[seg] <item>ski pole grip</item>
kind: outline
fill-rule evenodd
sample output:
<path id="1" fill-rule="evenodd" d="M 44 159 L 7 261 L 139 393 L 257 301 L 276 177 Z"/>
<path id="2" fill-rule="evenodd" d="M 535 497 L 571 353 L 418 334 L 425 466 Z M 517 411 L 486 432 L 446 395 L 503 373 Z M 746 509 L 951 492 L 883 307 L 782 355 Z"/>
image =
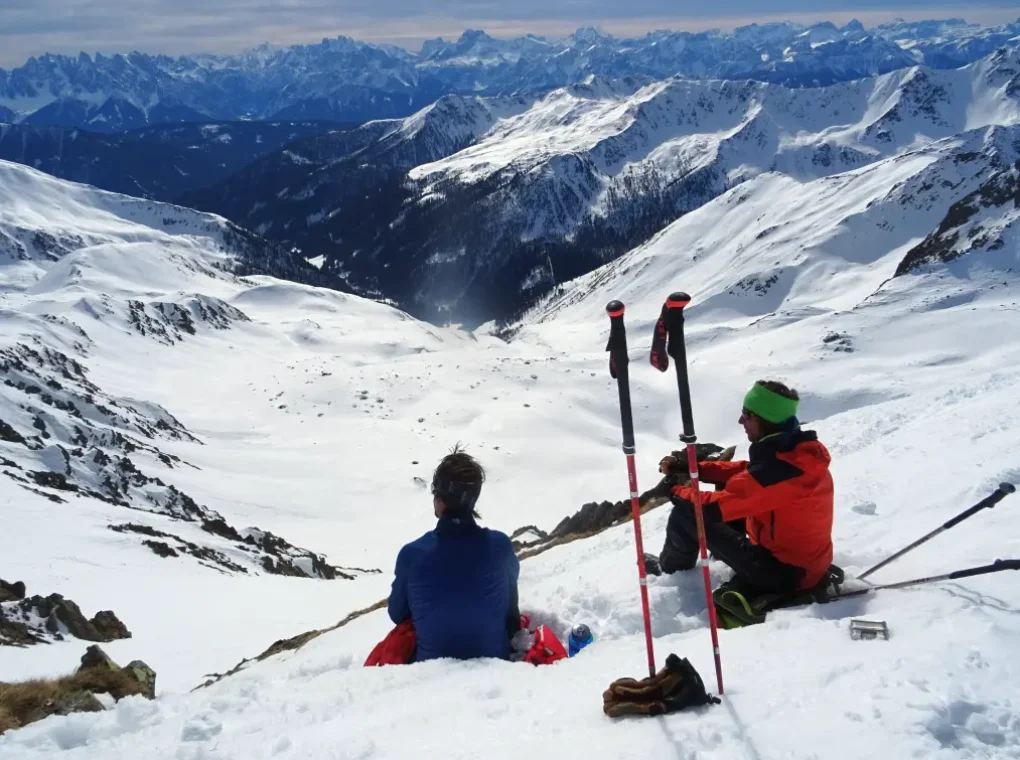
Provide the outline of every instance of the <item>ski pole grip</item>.
<path id="1" fill-rule="evenodd" d="M 625 308 L 621 301 L 613 300 L 607 304 L 606 309 L 611 321 L 610 337 L 607 348 L 610 353 L 610 367 L 613 377 L 617 380 L 621 418 L 623 449 L 626 454 L 630 455 L 636 452 L 632 407 L 629 389 L 629 380 L 628 365 L 629 361 L 626 336 L 626 330 L 623 319 Z"/>
<path id="2" fill-rule="evenodd" d="M 669 336 L 669 343 L 667 353 L 678 362 L 685 357 L 684 334 L 684 308 L 689 304 L 691 299 L 688 294 L 681 292 L 676 292 L 667 297 L 665 304 L 666 308 L 666 325 Z"/>
<path id="3" fill-rule="evenodd" d="M 690 295 L 684 292 L 674 292 L 668 297 L 666 302 L 667 308 L 671 310 L 676 309 L 681 310 L 690 304 L 691 299 Z"/>
<path id="4" fill-rule="evenodd" d="M 948 578 L 953 580 L 1003 571 L 1008 570 L 1020 570 L 1020 559 L 1001 560 L 1000 559 L 989 565 L 957 571 L 949 574 Z"/>
<path id="5" fill-rule="evenodd" d="M 969 509 L 961 513 L 948 521 L 943 525 L 943 529 L 949 529 L 972 516 L 979 511 L 986 508 L 992 508 L 1008 495 L 1015 492 L 1015 487 L 1012 483 L 1002 482 L 994 492 Z"/>

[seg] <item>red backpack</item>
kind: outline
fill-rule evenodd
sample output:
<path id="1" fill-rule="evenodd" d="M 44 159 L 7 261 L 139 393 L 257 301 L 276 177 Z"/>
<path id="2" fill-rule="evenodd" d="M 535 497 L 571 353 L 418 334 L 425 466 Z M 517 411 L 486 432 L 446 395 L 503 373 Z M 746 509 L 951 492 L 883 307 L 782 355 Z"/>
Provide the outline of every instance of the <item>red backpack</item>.
<path id="1" fill-rule="evenodd" d="M 522 661 L 537 665 L 551 664 L 557 661 L 568 657 L 568 653 L 556 636 L 546 625 L 540 625 L 532 632 L 534 636 L 534 642 L 524 656 Z M 530 618 L 526 615 L 521 615 L 521 621 L 522 629 L 526 630 L 530 628 Z"/>
<path id="2" fill-rule="evenodd" d="M 413 662 L 416 646 L 416 633 L 411 621 L 407 621 L 393 628 L 383 640 L 376 645 L 365 662 L 365 666 L 377 666 L 407 664 Z M 552 631 L 546 625 L 541 625 L 529 633 L 534 636 L 534 641 L 523 657 L 522 661 L 537 665 L 549 664 L 568 657 L 567 651 Z M 521 629 L 528 631 L 530 627 L 530 618 L 526 615 L 521 615 Z"/>
<path id="3" fill-rule="evenodd" d="M 413 660 L 416 648 L 416 633 L 411 621 L 407 621 L 393 628 L 383 640 L 376 645 L 365 662 L 365 666 L 377 666 L 401 664 L 409 664 Z"/>

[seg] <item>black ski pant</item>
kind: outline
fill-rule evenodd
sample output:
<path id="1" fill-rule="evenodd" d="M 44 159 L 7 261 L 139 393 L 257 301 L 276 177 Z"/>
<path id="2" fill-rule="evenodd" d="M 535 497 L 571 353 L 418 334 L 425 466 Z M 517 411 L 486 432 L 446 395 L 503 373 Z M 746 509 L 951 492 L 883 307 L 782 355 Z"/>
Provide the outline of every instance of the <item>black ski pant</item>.
<path id="1" fill-rule="evenodd" d="M 779 561 L 769 550 L 751 542 L 744 531 L 742 521 L 728 523 L 712 519 L 710 507 L 706 512 L 705 529 L 708 549 L 715 558 L 721 560 L 736 572 L 734 582 L 747 591 L 756 592 L 785 593 L 798 590 L 805 570 Z M 694 568 L 700 553 L 693 505 L 683 501 L 676 501 L 669 518 L 665 542 L 659 561 L 662 572 L 668 574 Z"/>

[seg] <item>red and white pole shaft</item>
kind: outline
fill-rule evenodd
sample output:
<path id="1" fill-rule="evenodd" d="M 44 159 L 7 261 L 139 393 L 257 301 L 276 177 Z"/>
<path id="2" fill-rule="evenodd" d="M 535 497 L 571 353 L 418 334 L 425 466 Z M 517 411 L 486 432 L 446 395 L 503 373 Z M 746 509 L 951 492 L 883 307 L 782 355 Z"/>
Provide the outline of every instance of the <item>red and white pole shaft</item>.
<path id="1" fill-rule="evenodd" d="M 623 450 L 626 456 L 636 545 L 640 592 L 648 660 L 649 676 L 656 675 L 646 573 L 640 517 L 641 517 L 635 459 L 636 450 L 629 384 L 628 358 L 625 327 L 623 320 L 625 308 L 621 301 L 611 301 L 606 308 L 612 324 L 607 349 L 610 353 L 610 368 L 612 376 L 617 380 L 623 437 Z"/>
<path id="2" fill-rule="evenodd" d="M 695 444 L 697 440 L 694 428 L 684 335 L 684 309 L 691 301 L 689 294 L 678 292 L 670 295 L 666 301 L 666 327 L 669 339 L 667 352 L 674 360 L 677 376 L 684 433 L 679 438 L 686 445 L 690 478 L 694 499 L 694 507 L 699 544 L 700 558 L 699 563 L 702 569 L 710 626 L 719 695 L 723 694 L 723 684 L 721 658 L 716 611 L 712 595 L 707 544 L 701 500 L 697 456 Z"/>

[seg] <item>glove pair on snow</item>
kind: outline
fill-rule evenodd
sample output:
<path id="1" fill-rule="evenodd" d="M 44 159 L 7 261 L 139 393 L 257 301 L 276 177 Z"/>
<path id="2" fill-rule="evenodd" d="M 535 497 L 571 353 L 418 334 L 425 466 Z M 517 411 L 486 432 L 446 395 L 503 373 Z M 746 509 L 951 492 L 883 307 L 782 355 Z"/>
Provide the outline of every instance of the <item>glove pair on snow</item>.
<path id="1" fill-rule="evenodd" d="M 657 716 L 707 704 L 718 704 L 721 700 L 707 694 L 701 677 L 689 661 L 671 653 L 666 660 L 665 667 L 654 676 L 642 679 L 622 678 L 613 682 L 603 695 L 603 709 L 605 714 L 613 718 L 631 715 Z"/>

